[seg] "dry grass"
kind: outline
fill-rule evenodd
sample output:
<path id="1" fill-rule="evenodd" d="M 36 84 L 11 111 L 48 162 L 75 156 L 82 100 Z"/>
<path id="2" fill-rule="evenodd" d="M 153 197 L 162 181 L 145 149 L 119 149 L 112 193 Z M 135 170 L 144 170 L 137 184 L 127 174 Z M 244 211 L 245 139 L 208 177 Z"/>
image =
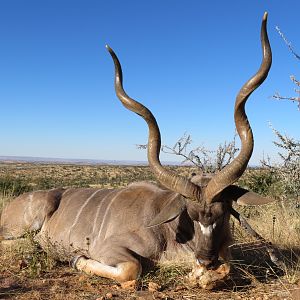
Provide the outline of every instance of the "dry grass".
<path id="1" fill-rule="evenodd" d="M 191 270 L 193 263 L 191 255 L 184 252 L 170 253 L 161 260 L 158 267 L 142 277 L 137 290 L 130 292 L 121 288 L 115 283 L 110 280 L 82 274 L 70 268 L 68 264 L 57 262 L 52 259 L 51 254 L 41 251 L 30 234 L 22 243 L 0 248 L 0 299 L 107 299 L 111 298 L 116 299 L 208 299 L 294 299 L 300 299 L 300 295 L 294 290 L 300 287 L 299 283 L 300 279 L 300 219 L 299 212 L 282 207 L 280 203 L 266 206 L 256 209 L 245 209 L 243 213 L 251 217 L 250 223 L 259 233 L 277 246 L 287 266 L 285 270 L 280 270 L 271 262 L 263 245 L 255 243 L 235 222 L 233 226 L 236 242 L 232 247 L 232 252 L 234 257 L 233 266 L 229 279 L 216 289 L 212 291 L 205 291 L 188 284 L 185 279 L 186 274 Z M 56 187 L 60 184 L 66 186 L 97 186 L 102 187 L 124 185 L 137 180 L 153 180 L 151 173 L 147 167 L 50 165 L 40 164 L 1 164 L 0 169 L 0 182 L 10 181 L 2 190 L 3 195 L 0 201 L 0 208 L 16 194 L 19 190 L 13 186 L 14 179 L 18 179 L 22 189 L 31 189 Z M 151 292 L 147 288 L 150 282 L 155 282 L 161 287 L 159 291 Z M 187 167 L 180 167 L 176 170 L 187 176 L 193 171 Z"/>

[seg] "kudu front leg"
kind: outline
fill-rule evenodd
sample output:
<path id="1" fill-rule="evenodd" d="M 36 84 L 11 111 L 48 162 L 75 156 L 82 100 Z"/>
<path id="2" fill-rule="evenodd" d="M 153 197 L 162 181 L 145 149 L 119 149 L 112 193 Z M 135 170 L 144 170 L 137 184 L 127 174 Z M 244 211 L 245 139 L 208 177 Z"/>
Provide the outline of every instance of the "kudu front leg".
<path id="1" fill-rule="evenodd" d="M 229 265 L 231 260 L 232 260 L 232 257 L 230 249 L 228 244 L 226 244 L 222 246 L 219 252 L 219 257 L 221 257 L 224 261 L 226 263 Z"/>
<path id="2" fill-rule="evenodd" d="M 99 276 L 104 277 L 118 281 L 120 283 L 137 279 L 141 273 L 142 268 L 140 263 L 136 261 L 131 261 L 123 262 L 119 263 L 114 266 L 110 266 L 97 261 L 92 259 L 85 258 L 84 256 L 80 256 L 74 261 L 73 265 L 76 269 L 84 272 L 88 274 L 93 274 Z"/>

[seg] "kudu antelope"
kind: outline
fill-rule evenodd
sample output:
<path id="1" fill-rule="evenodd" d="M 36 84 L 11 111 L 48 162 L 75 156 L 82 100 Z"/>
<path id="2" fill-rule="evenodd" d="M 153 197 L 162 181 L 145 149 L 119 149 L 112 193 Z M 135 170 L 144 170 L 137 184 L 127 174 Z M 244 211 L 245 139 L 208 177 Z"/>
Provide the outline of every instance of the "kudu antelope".
<path id="1" fill-rule="evenodd" d="M 107 47 L 115 66 L 115 87 L 117 96 L 125 107 L 139 115 L 145 120 L 149 128 L 148 151 L 148 161 L 157 180 L 164 188 L 151 183 L 143 182 L 133 183 L 124 188 L 112 189 L 80 188 L 64 188 L 26 193 L 20 196 L 7 205 L 1 215 L 1 234 L 3 239 L 13 239 L 21 237 L 28 231 L 38 231 L 36 238 L 42 247 L 46 248 L 50 245 L 59 252 L 63 249 L 66 260 L 72 259 L 74 267 L 85 272 L 113 279 L 122 282 L 136 279 L 141 273 L 144 263 L 157 261 L 169 245 L 184 246 L 193 252 L 197 263 L 212 270 L 218 263 L 220 257 L 229 260 L 228 246 L 231 239 L 229 224 L 230 215 L 238 214 L 232 207 L 233 201 L 239 204 L 252 205 L 268 203 L 268 199 L 232 184 L 244 173 L 252 153 L 254 143 L 251 129 L 245 111 L 245 103 L 252 92 L 263 83 L 268 74 L 272 59 L 266 28 L 267 14 L 263 17 L 261 32 L 261 41 L 263 53 L 262 63 L 257 73 L 248 80 L 237 95 L 234 112 L 235 123 L 241 142 L 241 149 L 237 157 L 220 172 L 211 177 L 194 177 L 190 179 L 181 176 L 161 165 L 159 158 L 161 143 L 160 131 L 156 121 L 150 110 L 127 95 L 122 87 L 122 71 L 118 58 L 111 48 Z"/>

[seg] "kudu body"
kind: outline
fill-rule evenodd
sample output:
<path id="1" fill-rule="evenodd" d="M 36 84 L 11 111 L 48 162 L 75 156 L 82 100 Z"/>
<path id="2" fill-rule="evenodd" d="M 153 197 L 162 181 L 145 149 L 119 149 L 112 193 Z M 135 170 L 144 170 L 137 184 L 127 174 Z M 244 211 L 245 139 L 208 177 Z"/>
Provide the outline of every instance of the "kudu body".
<path id="1" fill-rule="evenodd" d="M 64 255 L 66 260 L 73 259 L 73 263 L 76 268 L 83 271 L 114 279 L 120 282 L 136 279 L 146 264 L 157 260 L 169 246 L 184 246 L 194 253 L 197 263 L 213 269 L 220 257 L 226 260 L 230 258 L 228 247 L 231 240 L 229 224 L 230 215 L 234 213 L 232 201 L 242 204 L 262 204 L 270 201 L 250 191 L 232 185 L 243 173 L 251 156 L 253 148 L 252 132 L 244 108 L 246 101 L 250 95 L 266 78 L 271 65 L 271 51 L 267 35 L 266 26 L 267 15 L 265 14 L 262 22 L 261 37 L 263 53 L 263 60 L 259 70 L 242 88 L 237 97 L 235 108 L 235 121 L 238 133 L 241 139 L 241 151 L 231 164 L 215 175 L 209 178 L 196 176 L 190 179 L 182 177 L 163 167 L 159 162 L 160 142 L 160 135 L 158 126 L 154 117 L 148 109 L 128 96 L 123 89 L 121 66 L 114 52 L 107 46 L 115 65 L 115 85 L 117 95 L 124 106 L 144 118 L 149 127 L 148 158 L 151 169 L 163 188 L 147 182 L 134 183 L 125 188 L 113 189 L 74 188 L 32 192 L 20 196 L 14 200 L 3 210 L 1 218 L 1 234 L 4 239 L 20 238 L 27 231 L 38 231 L 36 237 L 43 248 L 52 247 L 60 256 Z"/>

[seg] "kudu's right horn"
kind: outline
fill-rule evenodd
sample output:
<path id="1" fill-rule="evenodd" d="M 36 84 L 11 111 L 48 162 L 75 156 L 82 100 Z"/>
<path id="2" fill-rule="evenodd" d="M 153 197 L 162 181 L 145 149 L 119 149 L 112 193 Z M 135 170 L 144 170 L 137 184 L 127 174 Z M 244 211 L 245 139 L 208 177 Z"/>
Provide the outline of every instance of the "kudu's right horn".
<path id="1" fill-rule="evenodd" d="M 259 69 L 256 74 L 245 83 L 239 92 L 236 98 L 234 113 L 234 118 L 237 131 L 241 140 L 241 149 L 237 157 L 228 165 L 213 177 L 205 189 L 205 200 L 209 203 L 214 201 L 215 197 L 227 187 L 236 181 L 244 172 L 251 157 L 253 151 L 254 143 L 252 131 L 245 111 L 245 104 L 252 92 L 260 86 L 264 81 L 266 79 L 272 63 L 272 54 L 266 28 L 267 22 L 267 13 L 265 12 L 262 22 L 261 29 L 261 41 L 263 56 L 262 62 Z"/>

